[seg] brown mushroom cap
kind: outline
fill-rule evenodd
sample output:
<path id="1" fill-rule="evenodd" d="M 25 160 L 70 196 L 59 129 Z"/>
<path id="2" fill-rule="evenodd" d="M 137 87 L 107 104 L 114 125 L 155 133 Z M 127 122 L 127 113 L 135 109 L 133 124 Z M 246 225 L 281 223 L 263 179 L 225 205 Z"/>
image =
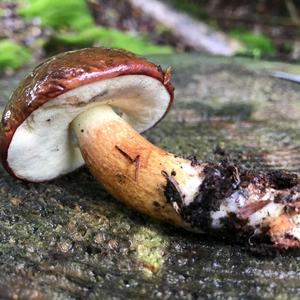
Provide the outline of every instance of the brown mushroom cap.
<path id="1" fill-rule="evenodd" d="M 72 153 L 66 154 L 67 148 L 74 148 L 71 136 L 61 150 L 60 145 L 62 139 L 55 132 L 62 130 L 66 131 L 72 118 L 86 109 L 99 104 L 108 104 L 120 108 L 124 113 L 124 118 L 135 128 L 139 131 L 144 131 L 156 124 L 167 112 L 173 99 L 173 88 L 169 80 L 169 72 L 164 73 L 160 67 L 146 60 L 131 53 L 118 49 L 96 48 L 88 48 L 59 54 L 41 63 L 20 84 L 11 97 L 4 111 L 1 123 L 1 132 L 0 149 L 2 164 L 10 174 L 21 179 L 32 181 L 42 181 L 51 179 L 74 170 L 83 164 L 79 149 L 72 149 Z M 51 162 L 53 154 L 57 158 L 60 150 L 65 157 L 62 159 L 70 161 L 60 166 L 61 162 Z M 139 113 L 145 106 L 145 110 L 140 116 Z M 64 139 L 67 133 L 70 137 L 70 132 L 64 132 Z M 152 107 L 155 112 L 151 117 Z M 65 115 L 67 121 L 63 121 Z M 46 150 L 42 147 L 46 144 Z M 57 115 L 58 121 L 54 120 Z"/>

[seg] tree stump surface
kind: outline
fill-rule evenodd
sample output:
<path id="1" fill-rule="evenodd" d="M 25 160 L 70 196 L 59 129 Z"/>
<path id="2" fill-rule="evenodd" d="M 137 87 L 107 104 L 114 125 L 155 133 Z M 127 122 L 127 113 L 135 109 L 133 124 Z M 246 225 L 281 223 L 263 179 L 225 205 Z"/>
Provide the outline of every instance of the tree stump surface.
<path id="1" fill-rule="evenodd" d="M 197 235 L 145 217 L 119 203 L 103 190 L 85 168 L 50 182 L 38 184 L 25 183 L 11 178 L 1 167 L 0 191 L 0 299 L 198 299 L 205 298 L 220 299 L 235 298 L 297 299 L 300 291 L 300 254 L 265 256 L 249 251 L 249 246 L 232 244 L 228 241 L 217 241 L 205 235 Z M 176 91 L 175 103 L 166 118 L 155 128 L 145 134 L 154 144 L 178 154 L 195 155 L 200 159 L 218 161 L 225 157 L 230 161 L 240 164 L 245 168 L 267 169 L 278 168 L 300 173 L 300 84 L 274 78 L 269 75 L 271 70 L 282 70 L 300 73 L 300 67 L 274 62 L 261 62 L 249 59 L 212 57 L 193 54 L 176 54 L 168 56 L 155 56 L 150 58 L 165 66 L 172 66 L 173 73 L 172 77 Z M 8 96 L 25 72 L 21 71 L 12 77 L 0 79 L 0 105 L 4 106 Z"/>

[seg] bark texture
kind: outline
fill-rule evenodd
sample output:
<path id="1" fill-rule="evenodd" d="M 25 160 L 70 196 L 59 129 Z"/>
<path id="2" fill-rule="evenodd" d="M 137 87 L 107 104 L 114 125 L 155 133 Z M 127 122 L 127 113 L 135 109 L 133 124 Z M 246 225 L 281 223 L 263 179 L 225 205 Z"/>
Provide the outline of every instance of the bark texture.
<path id="1" fill-rule="evenodd" d="M 300 261 L 298 255 L 280 255 L 265 257 L 249 251 L 243 246 L 226 242 L 218 242 L 206 236 L 199 236 L 153 220 L 125 207 L 106 193 L 85 168 L 49 183 L 27 184 L 14 179 L 1 169 L 0 188 L 0 253 L 0 298 L 39 299 L 111 299 L 136 298 L 159 299 L 208 298 L 275 298 L 289 299 L 298 297 Z M 298 71 L 296 66 L 242 59 L 223 59 L 190 54 L 158 57 L 152 57 L 156 62 L 172 66 L 174 71 L 173 80 L 176 90 L 176 100 L 166 119 L 157 127 L 146 133 L 147 138 L 160 147 L 178 154 L 190 155 L 194 154 L 201 158 L 216 161 L 225 160 L 239 164 L 246 168 L 254 168 L 265 171 L 280 167 L 300 174 L 300 109 L 299 96 L 300 88 L 298 84 L 273 78 L 268 75 L 270 70 Z M 16 84 L 16 78 L 0 79 L 1 105 Z"/>

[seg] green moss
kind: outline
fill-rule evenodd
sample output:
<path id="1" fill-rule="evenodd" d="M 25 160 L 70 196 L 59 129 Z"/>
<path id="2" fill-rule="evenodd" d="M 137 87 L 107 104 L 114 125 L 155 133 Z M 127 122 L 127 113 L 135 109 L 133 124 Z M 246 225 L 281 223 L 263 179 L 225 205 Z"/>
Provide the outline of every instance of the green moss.
<path id="1" fill-rule="evenodd" d="M 245 48 L 246 49 L 242 51 L 254 56 L 255 57 L 259 58 L 263 55 L 269 54 L 273 54 L 277 51 L 276 50 L 275 46 L 271 39 L 265 35 L 257 33 L 250 32 L 242 29 L 238 29 L 230 32 L 230 35 L 235 38 L 239 40 L 244 44 Z"/>
<path id="2" fill-rule="evenodd" d="M 171 2 L 174 6 L 175 8 L 183 11 L 199 19 L 208 19 L 208 14 L 206 10 L 201 6 L 201 4 L 193 2 L 193 1 L 192 1 L 172 0 Z"/>
<path id="3" fill-rule="evenodd" d="M 58 30 L 64 28 L 78 29 L 79 30 L 88 26 L 93 26 L 93 20 L 91 16 L 85 1 L 83 0 L 26 0 L 25 5 L 18 10 L 21 15 L 27 18 L 37 17 L 37 16 L 41 19 L 42 25 L 44 25 Z"/>
<path id="4" fill-rule="evenodd" d="M 125 48 L 130 51 L 134 52 L 138 54 L 159 53 L 171 53 L 173 48 L 166 46 L 158 46 L 153 44 L 149 42 L 145 39 L 139 36 L 134 36 L 124 32 L 119 31 L 114 29 L 97 26 L 94 26 L 83 30 L 77 33 L 75 32 L 66 32 L 60 33 L 55 36 L 55 40 L 57 43 L 71 45 L 69 46 L 74 46 L 78 45 L 83 47 L 93 45 L 99 45 L 109 47 Z"/>
<path id="5" fill-rule="evenodd" d="M 133 240 L 133 245 L 136 249 L 136 258 L 137 262 L 141 265 L 145 274 L 146 275 L 150 276 L 154 273 L 158 272 L 161 268 L 164 262 L 164 258 L 163 256 L 168 244 L 165 239 L 161 234 L 161 233 L 154 229 L 154 228 L 142 226 L 134 235 Z"/>
<path id="6" fill-rule="evenodd" d="M 55 52 L 57 48 L 61 49 L 61 47 L 70 48 L 96 46 L 101 46 L 123 48 L 138 54 L 161 53 L 171 53 L 173 48 L 166 46 L 160 46 L 153 44 L 142 37 L 133 35 L 114 29 L 96 26 L 88 8 L 84 0 L 27 0 L 22 8 L 19 9 L 19 13 L 26 18 L 38 17 L 41 19 L 42 25 L 47 26 L 53 29 L 54 33 L 50 40 L 47 48 Z"/>
<path id="7" fill-rule="evenodd" d="M 2 71 L 6 69 L 16 69 L 25 64 L 31 59 L 31 56 L 29 50 L 25 47 L 15 42 L 8 39 L 2 39 L 4 40 L 0 40 L 0 71 Z"/>

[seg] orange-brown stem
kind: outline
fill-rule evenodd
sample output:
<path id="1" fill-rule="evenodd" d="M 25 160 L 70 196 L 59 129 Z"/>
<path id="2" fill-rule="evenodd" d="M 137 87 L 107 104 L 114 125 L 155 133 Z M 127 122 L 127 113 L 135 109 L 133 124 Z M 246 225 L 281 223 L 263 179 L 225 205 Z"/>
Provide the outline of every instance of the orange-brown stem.
<path id="1" fill-rule="evenodd" d="M 173 205 L 168 202 L 164 194 L 164 189 L 166 185 L 166 174 L 174 175 L 178 183 L 182 186 L 186 185 L 189 178 L 197 177 L 201 172 L 201 167 L 191 167 L 191 161 L 173 155 L 153 145 L 144 138 L 122 119 L 112 111 L 109 107 L 105 108 L 94 109 L 79 116 L 73 123 L 73 127 L 77 135 L 79 145 L 84 159 L 91 172 L 100 183 L 115 197 L 123 202 L 127 205 L 143 213 L 162 220 L 184 227 L 188 227 L 181 217 L 174 209 Z"/>

